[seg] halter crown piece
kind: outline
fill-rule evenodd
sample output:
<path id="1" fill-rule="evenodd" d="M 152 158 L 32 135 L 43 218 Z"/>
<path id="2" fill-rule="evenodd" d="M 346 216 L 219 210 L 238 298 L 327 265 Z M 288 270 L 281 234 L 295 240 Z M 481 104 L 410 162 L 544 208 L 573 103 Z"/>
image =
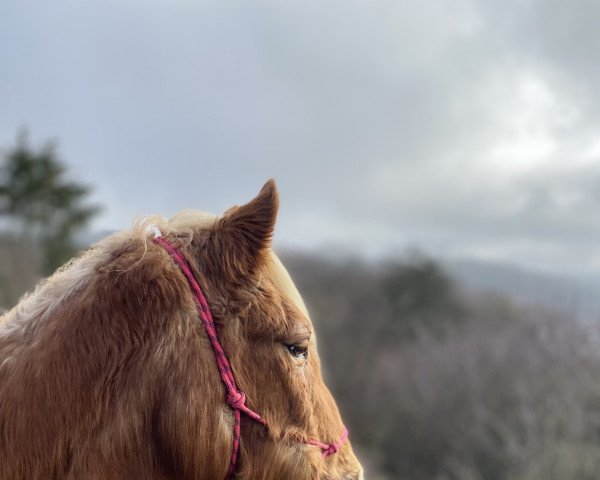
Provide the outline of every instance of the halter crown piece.
<path id="1" fill-rule="evenodd" d="M 234 426 L 233 445 L 229 469 L 226 478 L 231 478 L 235 473 L 235 468 L 238 456 L 240 437 L 240 429 L 241 413 L 262 425 L 266 425 L 265 419 L 245 405 L 246 396 L 237 386 L 234 375 L 219 339 L 210 308 L 187 260 L 181 251 L 162 235 L 161 231 L 153 225 L 147 229 L 154 235 L 154 242 L 165 249 L 180 269 L 188 281 L 199 316 L 204 326 L 211 344 L 221 379 L 227 392 L 226 403 L 233 409 L 234 417 Z M 320 442 L 316 440 L 309 440 L 305 443 L 321 448 L 324 457 L 335 454 L 348 438 L 348 431 L 344 426 L 344 430 L 338 442 L 330 444 Z"/>

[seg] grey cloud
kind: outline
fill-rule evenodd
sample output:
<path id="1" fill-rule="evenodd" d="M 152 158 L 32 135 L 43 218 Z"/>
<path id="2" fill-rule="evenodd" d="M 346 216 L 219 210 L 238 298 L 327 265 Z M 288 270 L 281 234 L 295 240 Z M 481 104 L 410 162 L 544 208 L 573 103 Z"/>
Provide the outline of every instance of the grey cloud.
<path id="1" fill-rule="evenodd" d="M 386 251 L 414 243 L 447 255 L 494 251 L 494 255 L 518 262 L 551 265 L 558 250 L 576 261 L 596 254 L 599 161 L 580 161 L 598 132 L 596 81 L 600 38 L 593 24 L 598 8 L 591 2 L 560 3 L 556 2 L 262 2 L 156 2 L 129 2 L 52 2 L 11 2 L 0 15 L 0 62 L 9 67 L 0 78 L 0 142 L 7 145 L 19 125 L 29 125 L 34 136 L 56 136 L 78 175 L 97 186 L 97 199 L 109 207 L 98 228 L 124 228 L 135 215 L 152 212 L 168 214 L 190 207 L 219 211 L 250 198 L 266 178 L 274 176 L 280 184 L 282 206 L 279 242 L 301 246 L 338 243 L 366 253 Z M 514 140 L 514 123 L 529 99 L 518 91 L 526 74 L 542 83 L 553 104 L 530 113 L 555 144 L 536 165 L 521 169 L 518 157 L 533 154 L 513 147 L 492 162 L 490 153 L 497 144 L 510 145 Z"/>

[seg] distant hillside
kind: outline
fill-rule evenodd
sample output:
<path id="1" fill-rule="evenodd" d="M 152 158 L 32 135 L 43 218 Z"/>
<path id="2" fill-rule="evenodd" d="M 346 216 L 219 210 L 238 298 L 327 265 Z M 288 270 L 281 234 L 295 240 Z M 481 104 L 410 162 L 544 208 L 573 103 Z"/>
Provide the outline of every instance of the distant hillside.
<path id="1" fill-rule="evenodd" d="M 448 273 L 469 290 L 493 292 L 508 296 L 514 301 L 522 305 L 533 306 L 543 306 L 567 312 L 581 319 L 590 320 L 597 320 L 600 316 L 600 278 L 584 277 L 574 278 L 555 276 L 529 271 L 513 265 L 502 264 L 472 260 L 457 260 L 442 262 Z"/>

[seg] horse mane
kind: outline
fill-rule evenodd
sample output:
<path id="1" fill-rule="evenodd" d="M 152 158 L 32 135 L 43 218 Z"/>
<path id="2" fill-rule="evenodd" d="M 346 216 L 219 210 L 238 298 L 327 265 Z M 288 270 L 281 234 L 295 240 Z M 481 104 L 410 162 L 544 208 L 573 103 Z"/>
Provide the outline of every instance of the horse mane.
<path id="1" fill-rule="evenodd" d="M 110 257 L 124 242 L 139 239 L 144 243 L 145 250 L 138 260 L 141 261 L 147 250 L 147 246 L 150 239 L 149 228 L 154 225 L 167 234 L 177 233 L 178 237 L 191 242 L 194 229 L 209 226 L 216 220 L 217 216 L 202 211 L 190 210 L 184 210 L 168 220 L 160 216 L 143 216 L 136 220 L 130 230 L 120 231 L 100 241 L 81 254 L 58 269 L 55 273 L 39 282 L 33 291 L 25 294 L 14 308 L 4 313 L 0 318 L 0 335 L 10 333 L 17 330 L 35 328 L 36 324 L 51 314 L 63 302 L 86 286 L 93 275 L 97 266 L 107 261 Z"/>

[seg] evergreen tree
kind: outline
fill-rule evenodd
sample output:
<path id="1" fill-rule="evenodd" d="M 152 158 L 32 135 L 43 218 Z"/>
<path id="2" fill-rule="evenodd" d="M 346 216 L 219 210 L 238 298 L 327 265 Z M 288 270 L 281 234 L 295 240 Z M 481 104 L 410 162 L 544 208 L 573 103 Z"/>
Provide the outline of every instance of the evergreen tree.
<path id="1" fill-rule="evenodd" d="M 72 257 L 76 252 L 74 237 L 99 210 L 97 206 L 89 205 L 85 202 L 90 190 L 88 186 L 71 181 L 67 177 L 67 169 L 58 157 L 55 145 L 50 142 L 38 150 L 30 146 L 26 133 L 20 133 L 14 147 L 3 153 L 0 163 L 0 214 L 8 219 L 9 224 L 24 240 L 33 241 L 41 250 L 43 257 L 43 274 L 50 274 L 59 266 Z"/>

